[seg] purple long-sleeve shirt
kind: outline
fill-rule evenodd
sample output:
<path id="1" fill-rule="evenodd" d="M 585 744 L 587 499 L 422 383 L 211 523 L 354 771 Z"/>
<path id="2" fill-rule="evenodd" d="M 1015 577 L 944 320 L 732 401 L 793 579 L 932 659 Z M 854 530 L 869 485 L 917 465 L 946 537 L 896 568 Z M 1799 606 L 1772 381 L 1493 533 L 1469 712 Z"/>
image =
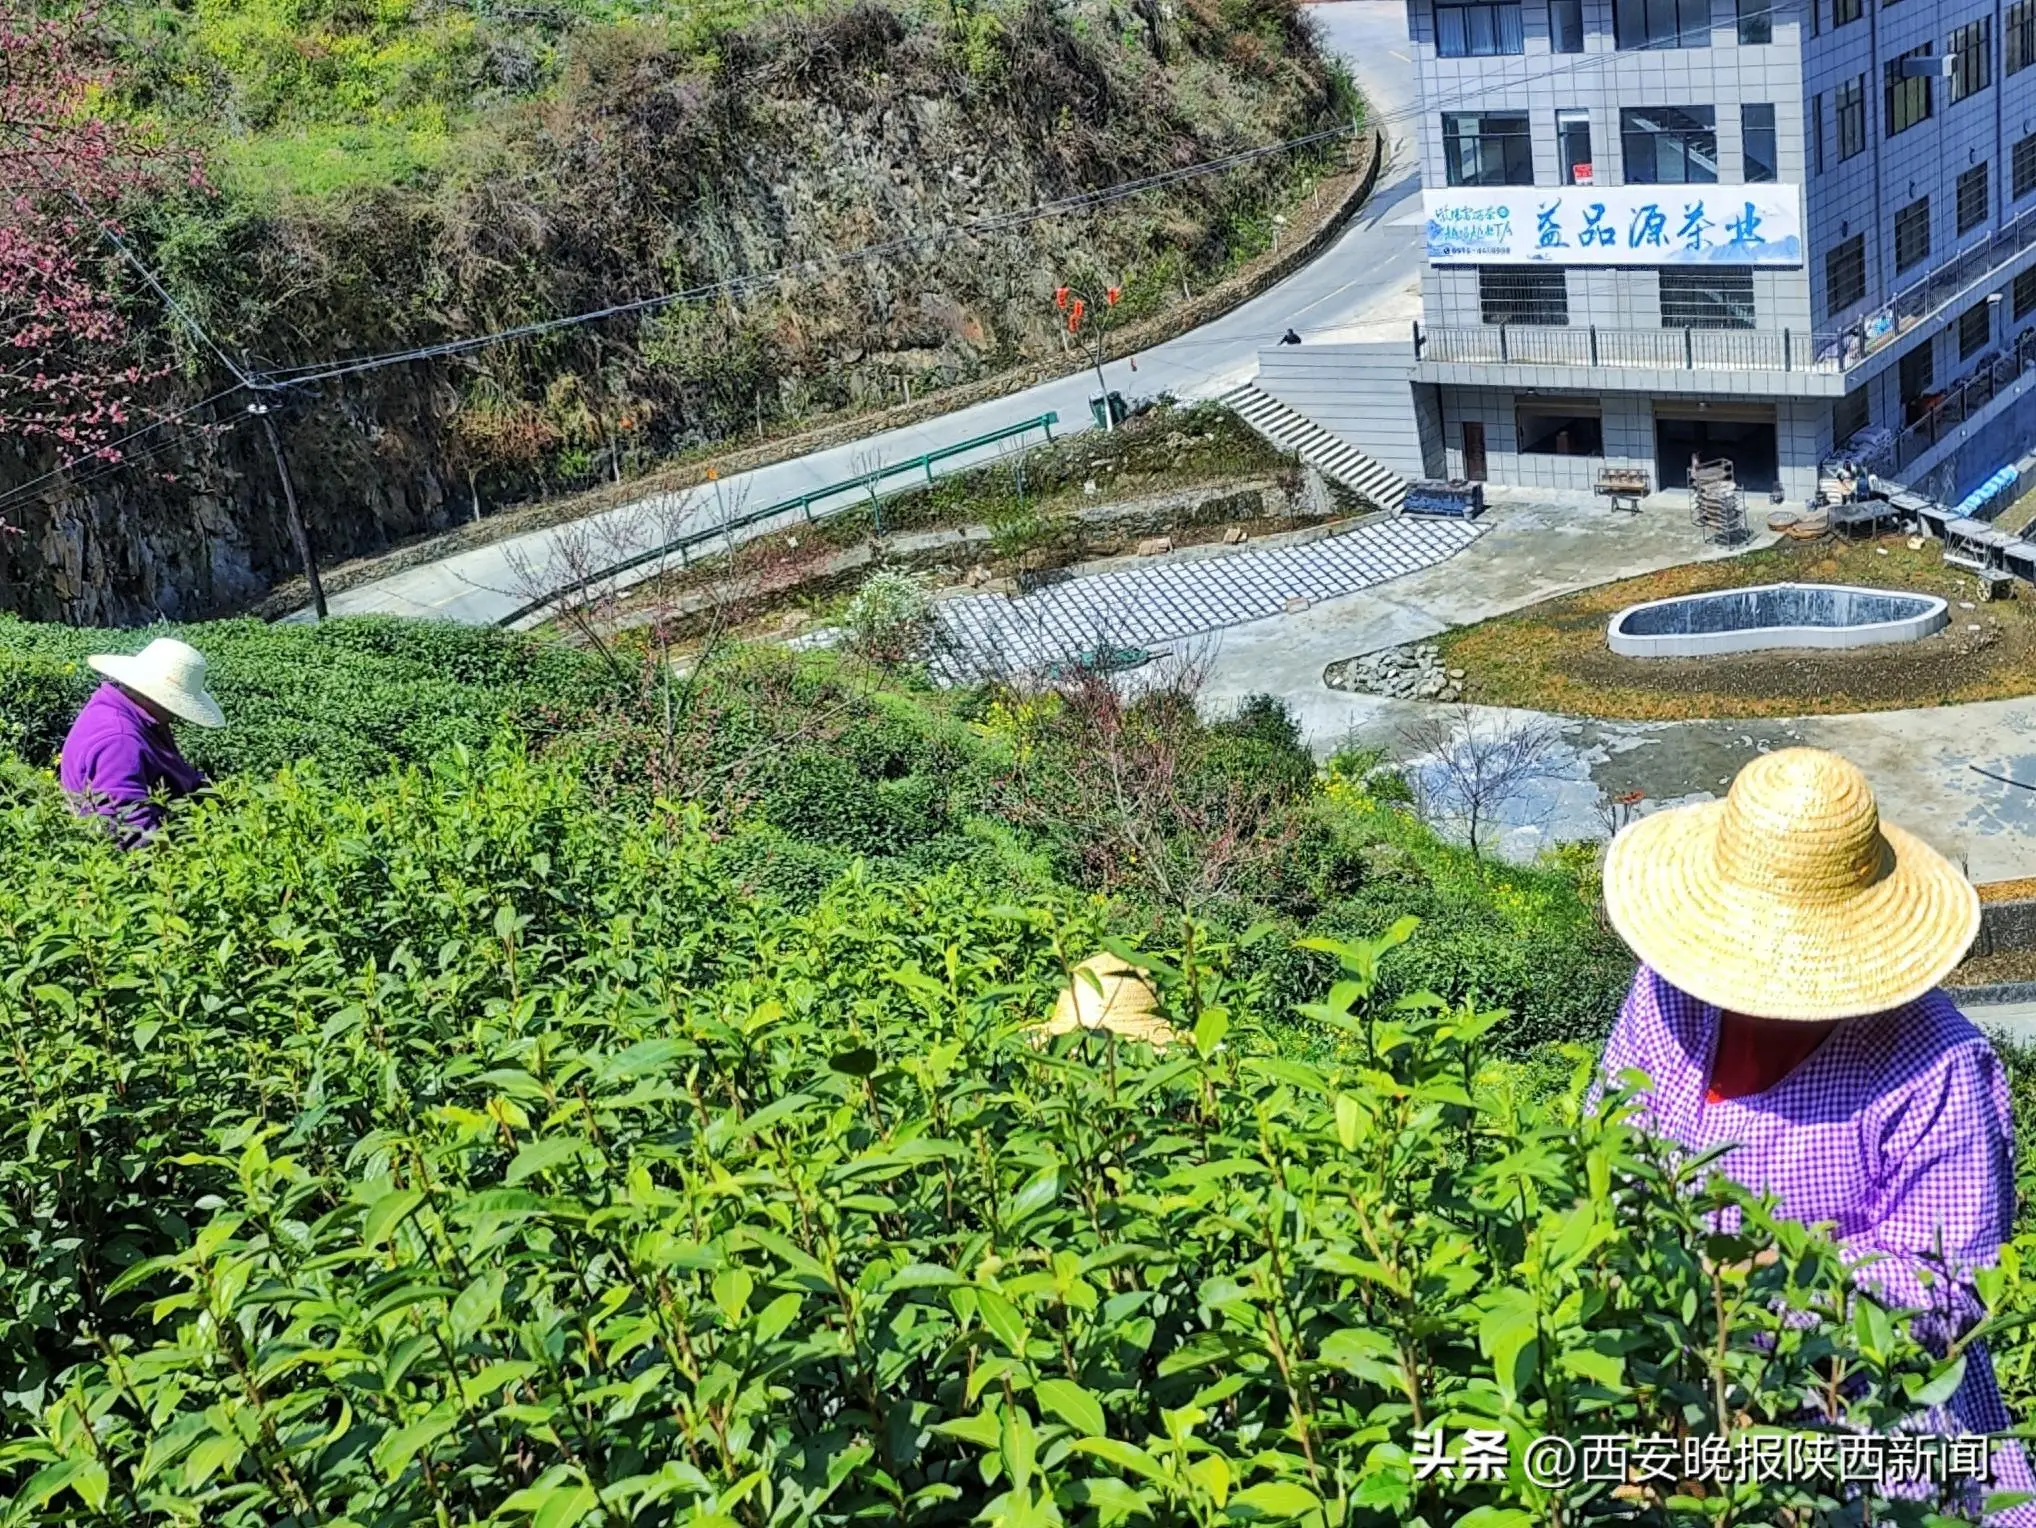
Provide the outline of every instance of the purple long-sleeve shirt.
<path id="1" fill-rule="evenodd" d="M 59 774 L 61 786 L 78 800 L 81 810 L 104 816 L 127 846 L 137 845 L 157 829 L 166 814 L 168 801 L 192 794 L 208 783 L 206 777 L 180 754 L 169 726 L 158 721 L 110 681 L 95 691 L 73 724 L 61 751 Z"/>
<path id="2" fill-rule="evenodd" d="M 1995 1261 L 2013 1219 L 2012 1125 L 2006 1076 L 1989 1042 L 1940 990 L 1892 1012 L 1846 1022 L 1773 1087 L 1749 1096 L 1710 1102 L 1706 1096 L 1720 1013 L 1641 968 L 1604 1052 L 1603 1072 L 1608 1081 L 1629 1069 L 1645 1073 L 1651 1085 L 1637 1097 L 1638 1123 L 1693 1153 L 1730 1143 L 1719 1170 L 1749 1190 L 1774 1195 L 1784 1215 L 1807 1224 L 1831 1223 L 1847 1257 L 1874 1259 L 1857 1274 L 1893 1305 L 1924 1311 L 1918 1334 L 1939 1345 L 1983 1315 L 1971 1275 Z M 1959 1389 L 1945 1406 L 1918 1420 L 1926 1432 L 2000 1434 L 2012 1425 L 1987 1353 L 1975 1344 Z M 1995 1448 L 1993 1492 L 2036 1491 L 2036 1475 L 2018 1444 Z M 2036 1526 L 2036 1503 L 1987 1519 L 2016 1528 Z"/>

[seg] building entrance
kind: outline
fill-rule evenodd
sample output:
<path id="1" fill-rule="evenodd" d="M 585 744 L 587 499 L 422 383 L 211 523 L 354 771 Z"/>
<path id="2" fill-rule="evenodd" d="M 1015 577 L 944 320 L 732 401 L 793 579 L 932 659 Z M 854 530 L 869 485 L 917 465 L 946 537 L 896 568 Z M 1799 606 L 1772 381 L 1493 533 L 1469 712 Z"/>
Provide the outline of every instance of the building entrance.
<path id="1" fill-rule="evenodd" d="M 1771 413 L 1765 419 L 1719 417 L 1716 412 L 1667 415 L 1657 408 L 1655 425 L 1657 482 L 1662 489 L 1688 487 L 1691 457 L 1705 462 L 1721 458 L 1733 462 L 1735 480 L 1747 493 L 1769 493 L 1778 481 L 1777 427 Z"/>

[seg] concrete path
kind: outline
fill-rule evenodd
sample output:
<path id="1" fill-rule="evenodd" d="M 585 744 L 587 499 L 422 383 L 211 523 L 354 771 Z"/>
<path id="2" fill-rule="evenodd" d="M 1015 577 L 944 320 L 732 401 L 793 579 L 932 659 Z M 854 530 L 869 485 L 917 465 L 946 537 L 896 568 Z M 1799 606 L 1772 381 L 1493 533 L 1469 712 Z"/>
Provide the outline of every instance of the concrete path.
<path id="1" fill-rule="evenodd" d="M 1739 767 L 1757 752 L 1799 743 L 1830 748 L 1857 761 L 1873 781 L 1886 814 L 1964 864 L 1975 881 L 2036 875 L 2036 794 L 1978 774 L 1972 765 L 2036 786 L 2036 697 L 1958 706 L 1781 720 L 1630 723 L 1544 717 L 1561 731 L 1546 770 L 1504 809 L 1503 853 L 1525 858 L 1552 842 L 1603 837 L 1629 814 L 1721 794 Z M 1673 495 L 1654 500 L 1638 518 L 1613 514 L 1587 498 L 1494 490 L 1488 532 L 1452 559 L 1371 590 L 1294 615 L 1237 627 L 1212 638 L 1205 701 L 1226 707 L 1255 692 L 1271 692 L 1292 706 L 1312 747 L 1324 755 L 1348 741 L 1380 746 L 1420 767 L 1422 739 L 1411 735 L 1441 713 L 1437 707 L 1329 690 L 1320 678 L 1327 663 L 1425 637 L 1578 589 L 1724 553 L 1703 546 Z M 1492 712 L 1478 725 L 1506 725 L 1505 713 Z"/>
<path id="2" fill-rule="evenodd" d="M 1254 375 L 1257 353 L 1290 326 L 1311 339 L 1346 330 L 1371 311 L 1399 313 L 1419 272 L 1418 171 L 1407 126 L 1417 87 L 1406 49 L 1406 9 L 1388 0 L 1343 0 L 1311 7 L 1330 49 L 1346 63 L 1394 145 L 1372 200 L 1328 251 L 1265 293 L 1219 319 L 1141 354 L 1135 375 L 1120 361 L 1105 368 L 1110 386 L 1131 395 L 1173 394 L 1184 399 L 1213 397 Z M 332 596 L 333 614 L 381 612 L 482 624 L 497 622 L 534 597 L 567 581 L 592 548 L 605 563 L 722 522 L 735 507 L 754 509 L 1056 410 L 1067 431 L 1090 427 L 1088 399 L 1097 389 L 1094 373 L 1084 372 L 918 424 L 720 481 L 717 493 L 662 496 L 591 517 L 571 530 L 534 532 L 412 568 Z M 744 533 L 756 536 L 781 527 L 760 524 Z M 956 457 L 949 468 L 974 465 L 976 457 Z M 978 459 L 994 460 L 996 448 L 985 448 Z"/>

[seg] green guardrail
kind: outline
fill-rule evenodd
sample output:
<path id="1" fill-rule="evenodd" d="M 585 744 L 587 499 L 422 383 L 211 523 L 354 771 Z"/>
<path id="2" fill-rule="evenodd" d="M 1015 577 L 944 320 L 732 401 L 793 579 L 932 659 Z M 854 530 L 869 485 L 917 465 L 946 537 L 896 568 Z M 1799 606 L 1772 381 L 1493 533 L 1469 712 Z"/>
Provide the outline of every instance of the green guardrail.
<path id="1" fill-rule="evenodd" d="M 693 532 L 623 560 L 578 579 L 496 621 L 498 626 L 508 627 L 621 574 L 675 555 L 683 562 L 691 548 L 726 540 L 735 532 L 795 510 L 803 511 L 808 522 L 814 521 L 813 504 L 847 492 L 864 489 L 880 499 L 886 491 L 881 485 L 894 478 L 922 472 L 928 486 L 936 481 L 935 467 L 942 461 L 1039 430 L 1050 444 L 1053 427 L 1059 422 L 1057 411 L 1049 413 L 777 502 L 705 530 Z M 821 514 L 820 519 L 857 507 L 864 501 L 854 500 Z M 892 493 L 904 491 L 902 486 L 887 490 Z"/>

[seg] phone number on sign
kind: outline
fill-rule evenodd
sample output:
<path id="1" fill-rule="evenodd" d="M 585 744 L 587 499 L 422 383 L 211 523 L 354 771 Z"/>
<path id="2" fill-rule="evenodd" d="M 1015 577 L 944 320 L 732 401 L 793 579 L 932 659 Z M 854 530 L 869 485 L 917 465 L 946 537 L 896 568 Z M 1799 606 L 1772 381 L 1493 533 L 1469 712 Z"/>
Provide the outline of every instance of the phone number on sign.
<path id="1" fill-rule="evenodd" d="M 1518 1463 L 1532 1483 L 1548 1488 L 1595 1482 L 1618 1484 L 1705 1482 L 1717 1484 L 1820 1481 L 1865 1483 L 1985 1481 L 1991 1478 L 1991 1439 L 1984 1435 L 1858 1434 L 1802 1431 L 1691 1437 L 1588 1435 L 1575 1440 L 1544 1435 L 1528 1441 Z M 1415 1431 L 1411 1463 L 1416 1480 L 1478 1481 L 1506 1479 L 1514 1461 L 1507 1433 L 1497 1430 L 1466 1429 L 1453 1450 L 1446 1430 Z"/>

